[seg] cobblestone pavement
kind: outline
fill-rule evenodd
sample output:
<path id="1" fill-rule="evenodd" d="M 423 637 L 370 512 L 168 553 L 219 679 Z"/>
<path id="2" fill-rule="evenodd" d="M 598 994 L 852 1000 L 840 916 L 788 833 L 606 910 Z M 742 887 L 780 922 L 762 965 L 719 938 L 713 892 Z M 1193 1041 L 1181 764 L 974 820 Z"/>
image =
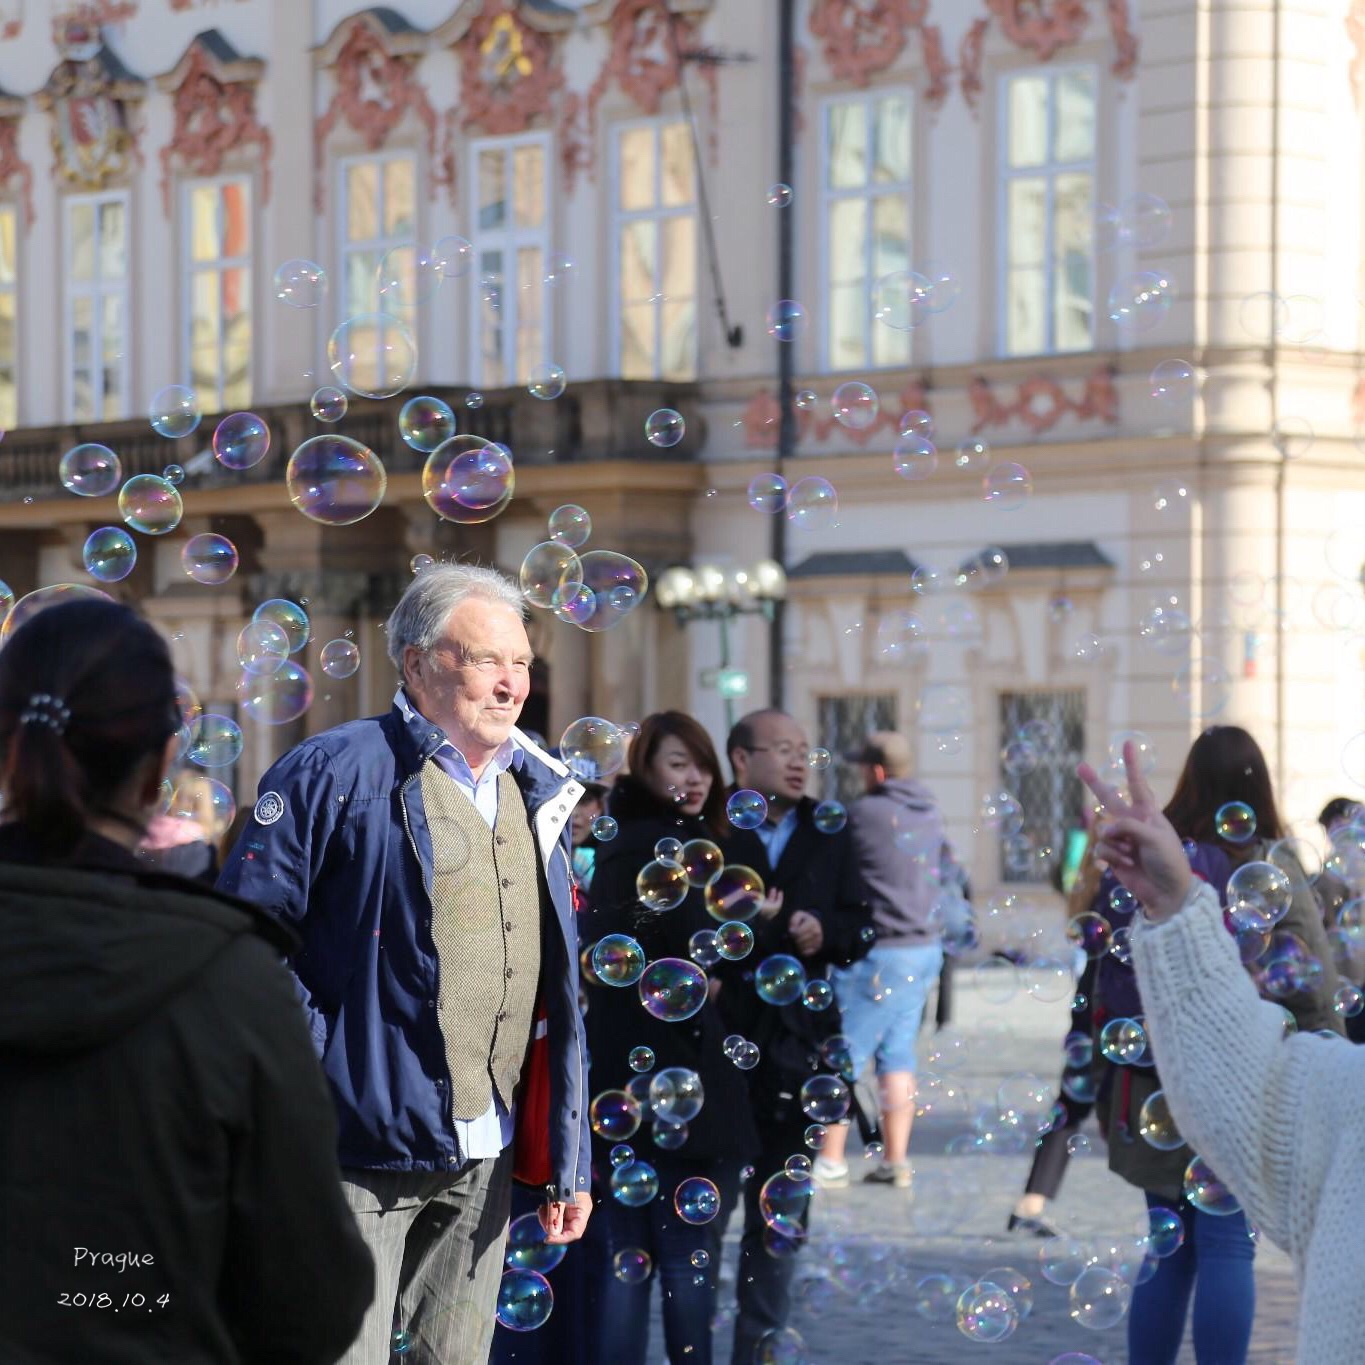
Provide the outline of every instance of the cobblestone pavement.
<path id="1" fill-rule="evenodd" d="M 1047 1283 L 1038 1270 L 1037 1245 L 1005 1234 L 1005 1221 L 1027 1178 L 1028 1157 L 947 1156 L 943 1146 L 963 1123 L 930 1115 L 916 1123 L 912 1144 L 915 1184 L 913 1193 L 859 1184 L 845 1191 L 818 1191 L 812 1217 L 812 1243 L 803 1253 L 799 1275 L 828 1272 L 834 1281 L 793 1319 L 805 1340 L 809 1365 L 922 1365 L 979 1360 L 997 1365 L 1045 1365 L 1063 1352 L 1086 1352 L 1105 1365 L 1126 1365 L 1126 1322 L 1104 1332 L 1089 1331 L 1070 1320 L 1066 1290 Z M 955 1023 L 967 1041 L 965 1061 L 955 1075 L 972 1097 L 991 1095 L 1004 1077 L 1028 1070 L 1055 1082 L 1067 1020 L 1065 1006 L 1042 1004 L 1021 993 L 1003 1005 L 988 1003 L 970 970 L 960 973 Z M 971 1342 L 951 1324 L 929 1324 L 915 1313 L 911 1295 L 918 1279 L 934 1271 L 974 1280 L 991 1267 L 1016 1266 L 1033 1281 L 1034 1309 L 1010 1338 L 992 1346 Z M 1142 1194 L 1108 1172 L 1102 1142 L 1091 1127 L 1092 1150 L 1072 1160 L 1052 1215 L 1072 1236 L 1087 1239 L 1130 1233 L 1144 1210 Z M 1250 1360 L 1257 1365 L 1291 1365 L 1298 1296 L 1287 1256 L 1263 1242 L 1256 1257 L 1258 1307 Z M 732 1302 L 734 1235 L 726 1247 L 722 1300 Z M 717 1365 L 752 1365 L 730 1360 L 728 1330 L 717 1332 Z M 665 1365 L 656 1308 L 650 1364 Z M 1195 1361 L 1187 1336 L 1180 1365 Z"/>

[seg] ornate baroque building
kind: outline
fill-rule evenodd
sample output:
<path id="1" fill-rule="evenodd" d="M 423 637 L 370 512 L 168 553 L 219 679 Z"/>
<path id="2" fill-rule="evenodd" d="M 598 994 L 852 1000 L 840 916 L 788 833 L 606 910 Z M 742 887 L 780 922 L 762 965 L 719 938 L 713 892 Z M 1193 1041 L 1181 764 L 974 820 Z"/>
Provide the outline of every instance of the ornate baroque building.
<path id="1" fill-rule="evenodd" d="M 364 8 L 338 0 L 0 0 L 0 576 L 16 591 L 82 580 L 81 545 L 117 508 L 67 494 L 55 475 L 60 452 L 85 439 L 112 445 L 128 474 L 186 466 L 184 524 L 168 537 L 140 539 L 137 569 L 111 592 L 139 601 L 174 640 L 180 667 L 211 710 L 234 713 L 237 631 L 264 597 L 307 599 L 317 648 L 350 630 L 362 648 L 358 674 L 320 683 L 305 719 L 280 729 L 252 725 L 233 782 L 245 797 L 269 759 L 304 732 L 386 705 L 393 685 L 378 627 L 419 554 L 475 556 L 514 572 L 559 503 L 589 508 L 595 545 L 630 553 L 656 574 L 673 563 L 742 567 L 777 550 L 789 575 L 778 650 L 761 615 L 740 616 L 728 643 L 753 699 L 769 696 L 777 657 L 784 701 L 832 749 L 873 723 L 906 729 L 983 886 L 1036 879 L 1078 799 L 1067 766 L 1130 724 L 1150 734 L 1167 784 L 1192 733 L 1211 716 L 1247 722 L 1262 737 L 1297 817 L 1342 785 L 1340 753 L 1362 720 L 1362 465 L 1360 97 L 1365 78 L 1365 3 L 1146 0 L 795 0 L 791 200 L 779 181 L 780 0 L 410 0 Z M 335 326 L 372 306 L 376 268 L 457 235 L 471 243 L 468 273 L 422 295 L 407 318 L 419 350 L 412 390 L 448 398 L 466 429 L 509 444 L 517 464 L 515 502 L 478 528 L 439 522 L 420 497 L 420 458 L 398 440 L 396 400 L 355 399 L 339 429 L 371 445 L 389 466 L 385 504 L 359 525 L 329 529 L 298 515 L 280 483 L 288 452 L 319 428 L 308 410 Z M 533 636 L 545 663 L 528 717 L 552 736 L 582 713 L 631 720 L 660 705 L 689 707 L 721 731 L 718 629 L 645 605 L 613 632 L 590 636 L 538 614 Z M 220 468 L 207 448 L 218 414 L 249 408 L 271 425 L 270 457 L 242 474 Z M 783 521 L 749 506 L 752 478 L 828 479 L 839 501 Z M 234 539 L 242 567 L 219 589 L 187 580 L 178 554 L 185 537 L 210 528 Z M 168 383 L 194 387 L 205 417 L 195 434 L 171 443 L 147 425 L 149 399 Z M 292 257 L 320 262 L 331 286 L 315 308 L 283 306 L 273 276 Z M 1014 789 L 1024 827 L 971 841 L 982 793 Z M 778 350 L 795 362 L 796 443 L 778 471 Z M 931 415 L 938 466 L 894 456 L 907 410 Z M 935 286 L 931 302 L 903 319 L 878 281 L 914 270 Z M 771 335 L 782 223 L 793 229 L 795 300 Z M 664 406 L 684 414 L 686 438 L 662 450 L 643 439 L 646 416 Z M 1028 720 L 1044 721 L 1042 751 L 1002 772 L 1002 750 Z M 562 365 L 568 388 L 550 403 L 526 392 L 529 370 Z M 836 416 L 835 389 L 865 383 L 878 402 Z"/>

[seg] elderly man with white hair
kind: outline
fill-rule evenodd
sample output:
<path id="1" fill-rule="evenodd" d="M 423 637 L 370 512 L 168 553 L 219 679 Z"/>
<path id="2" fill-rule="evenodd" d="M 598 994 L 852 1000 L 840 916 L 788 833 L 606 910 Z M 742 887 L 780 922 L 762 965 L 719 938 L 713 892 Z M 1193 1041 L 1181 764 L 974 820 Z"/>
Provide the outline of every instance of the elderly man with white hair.
<path id="1" fill-rule="evenodd" d="M 303 945 L 289 963 L 336 1104 L 344 1190 L 376 1263 L 376 1299 L 343 1365 L 383 1365 L 394 1351 L 429 1365 L 482 1365 L 489 1353 L 514 1178 L 544 1191 L 541 1220 L 554 1243 L 581 1237 L 591 1208 L 586 1059 L 578 1004 L 570 841 L 571 813 L 583 789 L 560 764 L 515 727 L 528 693 L 532 654 L 516 585 L 492 569 L 453 564 L 429 568 L 413 580 L 388 620 L 388 651 L 401 679 L 388 714 L 343 724 L 304 741 L 279 760 L 262 779 L 254 812 L 221 876 L 220 887 L 259 903 L 296 928 Z"/>

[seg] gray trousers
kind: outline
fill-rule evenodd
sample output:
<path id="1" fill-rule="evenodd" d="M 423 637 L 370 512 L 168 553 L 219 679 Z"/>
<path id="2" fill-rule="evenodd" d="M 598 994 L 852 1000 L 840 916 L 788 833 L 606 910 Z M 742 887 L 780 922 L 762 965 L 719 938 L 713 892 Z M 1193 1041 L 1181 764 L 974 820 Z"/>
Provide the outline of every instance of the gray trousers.
<path id="1" fill-rule="evenodd" d="M 512 1152 L 510 1145 L 499 1157 L 472 1161 L 450 1173 L 343 1170 L 343 1189 L 360 1232 L 375 1259 L 376 1293 L 356 1341 L 337 1365 L 485 1365 L 489 1355 L 510 1212 Z"/>

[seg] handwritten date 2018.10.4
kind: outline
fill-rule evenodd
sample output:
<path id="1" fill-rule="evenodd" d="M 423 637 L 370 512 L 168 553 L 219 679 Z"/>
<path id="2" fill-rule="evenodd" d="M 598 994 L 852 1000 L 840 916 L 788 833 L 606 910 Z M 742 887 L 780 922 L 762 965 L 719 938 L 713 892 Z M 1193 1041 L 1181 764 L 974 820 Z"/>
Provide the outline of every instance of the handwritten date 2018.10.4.
<path id="1" fill-rule="evenodd" d="M 58 1299 L 58 1306 L 110 1309 L 115 1312 L 126 1310 L 154 1312 L 169 1307 L 170 1294 L 162 1294 L 150 1299 L 142 1293 L 131 1292 L 121 1295 L 112 1295 L 106 1292 L 81 1292 L 60 1292 Z"/>

